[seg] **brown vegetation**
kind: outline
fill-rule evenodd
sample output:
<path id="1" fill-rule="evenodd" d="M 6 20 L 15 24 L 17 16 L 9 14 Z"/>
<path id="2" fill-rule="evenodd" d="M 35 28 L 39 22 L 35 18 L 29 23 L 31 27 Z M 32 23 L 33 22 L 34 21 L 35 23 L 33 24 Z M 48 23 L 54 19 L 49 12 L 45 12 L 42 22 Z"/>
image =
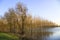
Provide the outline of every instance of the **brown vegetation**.
<path id="1" fill-rule="evenodd" d="M 15 9 L 11 8 L 8 10 L 8 12 L 6 12 L 3 17 L 1 17 L 1 19 L 0 19 L 0 30 L 1 32 L 13 32 L 13 33 L 17 33 L 21 35 L 25 35 L 27 37 L 29 35 L 31 37 L 33 32 L 35 36 L 36 35 L 39 36 L 41 33 L 40 32 L 35 32 L 37 30 L 36 28 L 40 28 L 39 31 L 41 30 L 41 28 L 49 28 L 49 27 L 54 27 L 57 26 L 56 24 L 47 20 L 44 20 L 39 18 L 32 18 L 32 16 L 27 14 L 27 8 L 24 5 L 18 3 Z M 36 30 L 34 30 L 35 28 Z M 44 34 L 45 35 L 46 33 Z M 35 32 L 35 33 L 34 32 Z M 47 34 L 48 34 L 48 33 Z"/>

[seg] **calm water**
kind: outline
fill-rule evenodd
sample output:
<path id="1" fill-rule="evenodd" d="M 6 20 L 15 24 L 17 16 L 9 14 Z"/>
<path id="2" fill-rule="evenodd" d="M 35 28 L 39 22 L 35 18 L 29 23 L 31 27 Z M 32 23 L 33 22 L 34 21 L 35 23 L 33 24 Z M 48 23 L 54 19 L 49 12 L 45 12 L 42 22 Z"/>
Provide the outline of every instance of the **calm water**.
<path id="1" fill-rule="evenodd" d="M 46 40 L 60 40 L 60 27 L 56 27 L 54 28 L 50 28 L 47 30 L 45 31 L 52 32 L 52 34 L 49 34 L 49 35 Z"/>
<path id="2" fill-rule="evenodd" d="M 38 35 L 38 36 L 34 36 L 34 39 L 41 40 L 60 40 L 60 27 L 57 27 L 53 28 L 43 28 L 39 29 L 41 28 L 36 29 L 38 28 L 34 29 L 33 28 L 33 32 L 35 29 L 36 34 L 38 32 L 40 32 Z M 39 30 L 40 30 L 41 31 L 39 31 Z M 34 35 L 34 34 L 33 33 L 33 35 Z M 39 34 L 40 34 L 41 35 L 39 35 Z"/>

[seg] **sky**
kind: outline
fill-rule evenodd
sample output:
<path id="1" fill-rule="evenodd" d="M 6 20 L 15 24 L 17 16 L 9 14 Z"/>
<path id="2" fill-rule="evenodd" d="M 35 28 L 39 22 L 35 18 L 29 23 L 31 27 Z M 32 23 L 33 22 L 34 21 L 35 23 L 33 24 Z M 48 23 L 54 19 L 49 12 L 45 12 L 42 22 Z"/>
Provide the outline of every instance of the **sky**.
<path id="1" fill-rule="evenodd" d="M 9 8 L 14 8 L 16 4 L 16 3 L 20 2 L 24 4 L 25 4 L 28 9 L 28 12 L 34 17 L 40 17 L 44 19 L 46 19 L 50 21 L 54 22 L 58 24 L 60 24 L 60 1 L 58 0 L 0 0 L 0 16 L 3 16 L 6 11 L 8 11 Z"/>

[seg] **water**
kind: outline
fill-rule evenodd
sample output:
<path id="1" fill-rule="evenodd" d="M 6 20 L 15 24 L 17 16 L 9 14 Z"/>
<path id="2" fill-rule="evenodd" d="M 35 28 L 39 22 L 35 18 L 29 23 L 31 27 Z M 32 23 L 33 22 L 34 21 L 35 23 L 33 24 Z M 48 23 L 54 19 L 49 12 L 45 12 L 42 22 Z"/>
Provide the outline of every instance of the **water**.
<path id="1" fill-rule="evenodd" d="M 60 40 L 60 27 L 56 27 L 52 28 L 41 28 L 41 29 L 39 28 L 37 29 L 38 28 L 34 29 L 33 30 L 32 33 L 33 31 L 32 37 L 33 35 L 34 40 L 36 39 L 37 40 Z M 35 31 L 35 32 L 34 33 L 34 31 Z M 37 35 L 36 36 L 36 34 L 37 34 Z"/>
<path id="2" fill-rule="evenodd" d="M 47 36 L 47 40 L 60 40 L 60 27 L 56 27 L 54 28 L 50 28 L 47 30 L 45 31 L 52 32 L 52 34 L 49 34 L 48 38 Z"/>

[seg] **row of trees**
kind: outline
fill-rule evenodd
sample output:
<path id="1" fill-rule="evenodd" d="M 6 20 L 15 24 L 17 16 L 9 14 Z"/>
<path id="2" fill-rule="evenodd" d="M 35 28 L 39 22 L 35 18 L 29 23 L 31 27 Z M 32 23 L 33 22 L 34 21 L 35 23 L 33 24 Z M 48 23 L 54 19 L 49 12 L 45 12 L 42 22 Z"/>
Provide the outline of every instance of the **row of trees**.
<path id="1" fill-rule="evenodd" d="M 39 34 L 43 34 L 39 32 L 35 32 L 39 30 L 40 32 L 41 28 L 46 28 L 58 26 L 56 24 L 47 20 L 44 20 L 40 18 L 32 18 L 32 16 L 27 13 L 27 9 L 23 4 L 19 3 L 16 5 L 16 8 L 11 8 L 8 10 L 9 11 L 5 13 L 3 17 L 0 17 L 0 31 L 3 32 L 7 32 L 16 33 L 17 35 L 17 33 L 21 35 L 22 35 L 22 40 L 23 40 L 23 36 L 25 35 L 26 37 L 30 37 L 33 36 L 31 37 L 36 36 L 40 36 L 38 35 L 42 36 Z M 46 34 L 45 32 L 44 36 Z M 36 34 L 34 35 L 31 34 Z M 39 29 L 38 30 L 38 28 L 39 28 Z M 28 35 L 29 35 L 30 36 L 28 36 Z"/>

